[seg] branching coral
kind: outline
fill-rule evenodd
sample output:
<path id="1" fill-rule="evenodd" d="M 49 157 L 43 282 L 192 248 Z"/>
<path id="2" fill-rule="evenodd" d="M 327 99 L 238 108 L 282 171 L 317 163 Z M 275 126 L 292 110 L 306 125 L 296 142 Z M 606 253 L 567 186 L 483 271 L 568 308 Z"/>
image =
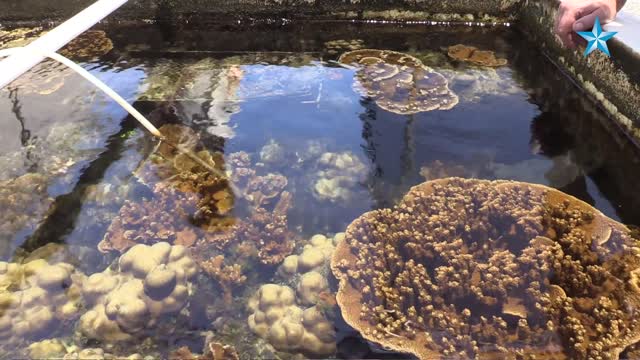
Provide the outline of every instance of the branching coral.
<path id="1" fill-rule="evenodd" d="M 191 280 L 197 272 L 197 267 L 184 246 L 172 246 L 164 241 L 150 246 L 140 244 L 133 247 L 119 258 L 117 269 L 110 269 L 89 276 L 82 285 L 82 295 L 89 309 L 80 319 L 78 326 L 79 331 L 87 337 L 107 342 L 114 342 L 128 340 L 154 324 L 162 315 L 175 313 L 181 310 L 188 300 L 192 285 Z"/>
<path id="2" fill-rule="evenodd" d="M 263 264 L 275 265 L 281 263 L 293 250 L 295 235 L 288 229 L 287 218 L 288 211 L 291 206 L 291 194 L 285 191 L 281 194 L 278 202 L 271 211 L 264 208 L 259 208 L 255 209 L 249 219 L 241 222 L 238 226 L 234 227 L 235 238 L 241 241 L 248 241 L 254 244 L 258 250 L 258 256 Z"/>
<path id="3" fill-rule="evenodd" d="M 351 40 L 335 40 L 329 41 L 324 43 L 325 48 L 330 55 L 335 55 L 346 50 L 346 51 L 350 51 L 362 49 L 364 46 L 364 41 L 359 39 L 355 39 Z"/>
<path id="4" fill-rule="evenodd" d="M 247 278 L 242 273 L 242 269 L 239 264 L 227 265 L 224 264 L 225 257 L 223 255 L 219 255 L 211 259 L 201 262 L 200 265 L 204 270 L 219 283 L 223 291 L 224 302 L 229 305 L 232 303 L 232 292 L 233 288 L 243 284 Z"/>
<path id="5" fill-rule="evenodd" d="M 153 189 L 153 198 L 149 200 L 145 199 L 140 202 L 126 201 L 98 247 L 101 251 L 106 252 L 112 250 L 123 251 L 137 243 L 150 244 L 161 241 L 179 245 L 191 246 L 200 238 L 214 238 L 218 232 L 230 228 L 236 221 L 231 215 L 234 204 L 234 195 L 229 185 L 229 180 L 212 173 L 184 153 L 180 153 L 173 147 L 161 143 L 155 153 L 150 156 L 150 161 L 145 162 L 137 172 L 138 177 Z M 165 125 L 160 129 L 170 141 L 189 151 L 195 151 L 198 144 L 198 136 L 186 127 L 174 125 Z M 194 154 L 204 163 L 221 171 L 224 169 L 223 155 L 202 150 Z"/>
<path id="6" fill-rule="evenodd" d="M 203 355 L 194 354 L 186 347 L 182 347 L 174 351 L 170 354 L 169 359 L 174 360 L 239 360 L 239 356 L 236 350 L 233 346 L 220 343 L 212 341 L 207 344 L 206 349 Z"/>
<path id="7" fill-rule="evenodd" d="M 34 40 L 43 33 L 43 28 L 39 27 L 32 28 L 17 28 L 10 30 L 0 30 L 0 48 L 22 47 Z"/>
<path id="8" fill-rule="evenodd" d="M 640 246 L 624 226 L 609 219 L 586 203 L 553 189 L 525 183 L 450 178 L 428 182 L 413 188 L 396 207 L 367 213 L 350 225 L 344 240 L 339 243 L 332 259 L 332 270 L 341 283 L 337 300 L 346 321 L 361 332 L 365 338 L 395 350 L 412 353 L 421 358 L 504 356 L 508 354 L 542 354 L 550 351 L 554 357 L 575 358 L 616 358 L 622 350 L 640 339 L 640 321 L 637 316 L 640 294 L 634 274 L 640 266 Z"/>
<path id="9" fill-rule="evenodd" d="M 196 211 L 198 200 L 196 196 L 190 193 L 184 193 L 164 184 L 155 185 L 154 198 L 150 200 L 144 200 L 140 203 L 126 201 L 116 218 L 112 222 L 103 239 L 98 245 L 100 251 L 105 252 L 116 250 L 121 252 L 137 244 L 152 244 L 161 241 L 188 246 L 195 242 L 196 235 L 189 225 L 192 217 Z"/>
<path id="10" fill-rule="evenodd" d="M 365 96 L 372 97 L 381 108 L 394 113 L 403 114 L 412 114 L 435 110 L 449 110 L 459 103 L 458 97 L 452 93 L 444 76 L 423 64 L 420 60 L 407 54 L 386 50 L 361 49 L 345 53 L 340 57 L 339 62 L 349 65 L 356 65 L 360 67 L 357 76 L 356 89 Z"/>
<path id="11" fill-rule="evenodd" d="M 472 46 L 468 46 L 459 44 L 448 48 L 448 56 L 456 60 L 471 63 L 475 65 L 491 67 L 497 67 L 507 65 L 507 59 L 496 58 L 493 51 L 480 50 Z"/>

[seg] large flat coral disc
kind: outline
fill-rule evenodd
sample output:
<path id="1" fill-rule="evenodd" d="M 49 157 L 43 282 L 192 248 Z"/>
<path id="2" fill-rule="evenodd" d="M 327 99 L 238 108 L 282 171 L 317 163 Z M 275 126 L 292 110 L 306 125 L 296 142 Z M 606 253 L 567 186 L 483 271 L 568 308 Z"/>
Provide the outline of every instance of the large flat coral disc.
<path id="1" fill-rule="evenodd" d="M 453 108 L 459 101 L 457 96 L 449 90 L 447 80 L 441 74 L 426 66 L 418 59 L 407 54 L 386 50 L 364 49 L 349 52 L 342 55 L 338 61 L 348 65 L 354 65 L 358 67 L 357 79 L 353 86 L 357 92 L 374 100 L 378 106 L 387 111 L 399 114 L 412 114 L 435 110 L 447 110 Z"/>
<path id="2" fill-rule="evenodd" d="M 336 299 L 345 320 L 367 339 L 390 349 L 415 355 L 422 359 L 447 358 L 508 358 L 514 354 L 559 359 L 617 358 L 624 349 L 640 340 L 640 320 L 636 314 L 640 304 L 640 287 L 638 281 L 640 270 L 640 243 L 625 226 L 610 219 L 586 203 L 552 188 L 519 182 L 447 178 L 424 183 L 415 187 L 393 208 L 368 212 L 349 225 L 345 238 L 337 246 L 332 259 L 332 271 L 340 283 Z"/>

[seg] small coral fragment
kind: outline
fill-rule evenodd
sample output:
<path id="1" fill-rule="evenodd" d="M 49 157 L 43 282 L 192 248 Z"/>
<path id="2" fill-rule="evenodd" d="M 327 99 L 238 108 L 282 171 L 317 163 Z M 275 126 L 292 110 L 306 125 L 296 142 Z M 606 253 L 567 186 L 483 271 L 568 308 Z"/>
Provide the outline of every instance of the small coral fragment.
<path id="1" fill-rule="evenodd" d="M 451 58 L 459 61 L 468 62 L 476 65 L 490 67 L 499 67 L 507 64 L 507 59 L 496 58 L 493 51 L 480 50 L 475 47 L 458 44 L 448 48 L 448 54 Z"/>

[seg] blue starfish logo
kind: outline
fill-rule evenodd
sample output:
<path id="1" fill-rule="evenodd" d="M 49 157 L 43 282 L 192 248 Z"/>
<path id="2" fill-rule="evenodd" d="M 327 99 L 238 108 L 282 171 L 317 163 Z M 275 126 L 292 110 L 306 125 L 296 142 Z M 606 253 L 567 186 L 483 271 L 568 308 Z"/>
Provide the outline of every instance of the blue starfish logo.
<path id="1" fill-rule="evenodd" d="M 593 29 L 591 32 L 584 31 L 578 33 L 581 37 L 588 41 L 588 44 L 584 54 L 585 57 L 597 49 L 601 50 L 604 53 L 608 56 L 610 55 L 606 42 L 607 41 L 617 34 L 617 32 L 607 32 L 603 31 L 600 21 L 598 17 L 596 17 Z"/>

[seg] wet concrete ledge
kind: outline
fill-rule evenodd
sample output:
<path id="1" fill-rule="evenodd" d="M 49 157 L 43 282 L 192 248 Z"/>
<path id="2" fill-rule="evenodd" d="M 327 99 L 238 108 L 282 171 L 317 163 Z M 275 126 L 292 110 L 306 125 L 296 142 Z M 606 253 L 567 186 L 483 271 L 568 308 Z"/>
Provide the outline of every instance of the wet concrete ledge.
<path id="1" fill-rule="evenodd" d="M 636 30 L 640 24 L 637 18 L 622 14 L 618 24 L 609 24 L 609 30 L 620 31 L 620 36 L 608 42 L 611 58 L 599 52 L 595 52 L 585 58 L 583 54 L 584 49 L 570 50 L 562 48 L 553 31 L 554 21 L 559 4 L 559 0 L 525 0 L 522 7 L 518 25 L 534 43 L 538 46 L 576 82 L 580 85 L 591 98 L 598 103 L 607 111 L 616 124 L 634 139 L 636 143 L 640 145 L 640 53 L 636 43 L 640 34 Z"/>
<path id="2" fill-rule="evenodd" d="M 520 0 L 458 0 L 452 1 L 430 0 L 131 0 L 111 18 L 126 19 L 172 19 L 195 15 L 215 18 L 248 15 L 329 18 L 394 18 L 398 19 L 423 18 L 427 16 L 438 16 L 444 18 L 450 14 L 471 15 L 478 19 L 486 18 L 487 20 L 512 19 L 517 16 Z M 93 2 L 93 0 L 6 0 L 0 7 L 0 20 L 24 21 L 49 19 L 56 20 L 67 18 Z"/>

